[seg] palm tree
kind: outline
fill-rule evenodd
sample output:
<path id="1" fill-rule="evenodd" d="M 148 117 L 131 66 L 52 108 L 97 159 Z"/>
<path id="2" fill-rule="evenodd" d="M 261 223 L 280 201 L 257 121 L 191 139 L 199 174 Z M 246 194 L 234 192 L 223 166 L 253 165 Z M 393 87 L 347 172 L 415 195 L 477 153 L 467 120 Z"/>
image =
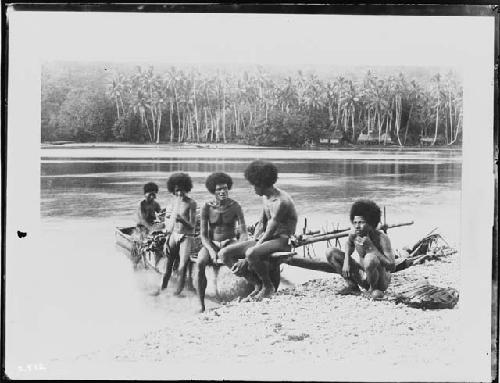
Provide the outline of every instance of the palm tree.
<path id="1" fill-rule="evenodd" d="M 422 90 L 416 82 L 415 80 L 410 81 L 410 85 L 407 90 L 407 97 L 408 101 L 410 104 L 410 109 L 408 115 L 403 141 L 403 145 L 405 145 L 406 144 L 407 136 L 410 125 L 412 113 L 414 107 L 418 101 L 420 99 Z"/>
<path id="2" fill-rule="evenodd" d="M 442 99 L 441 97 L 442 89 L 441 81 L 441 77 L 439 73 L 438 73 L 431 79 L 432 83 L 432 95 L 435 101 L 435 131 L 433 141 L 431 145 L 434 146 L 436 142 L 438 133 L 439 119 L 440 104 Z"/>

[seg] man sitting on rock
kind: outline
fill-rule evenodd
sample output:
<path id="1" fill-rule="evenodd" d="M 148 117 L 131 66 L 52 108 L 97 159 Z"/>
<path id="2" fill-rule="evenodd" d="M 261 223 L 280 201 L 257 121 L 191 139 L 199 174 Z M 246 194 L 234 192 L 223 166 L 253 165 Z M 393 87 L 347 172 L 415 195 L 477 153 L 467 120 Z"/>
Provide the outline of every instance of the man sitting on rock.
<path id="1" fill-rule="evenodd" d="M 246 226 L 242 209 L 239 203 L 230 198 L 228 193 L 233 184 L 232 178 L 227 173 L 213 173 L 207 177 L 205 184 L 208 191 L 215 196 L 214 200 L 205 203 L 201 210 L 201 239 L 203 246 L 199 252 L 197 260 L 198 266 L 198 278 L 197 285 L 201 308 L 201 312 L 205 312 L 205 293 L 207 282 L 205 271 L 205 267 L 210 264 L 216 265 L 218 262 L 219 251 L 227 246 L 238 241 L 247 241 L 248 238 Z M 237 230 L 240 234 L 237 240 Z"/>
<path id="2" fill-rule="evenodd" d="M 239 242 L 222 249 L 219 254 L 225 264 L 229 267 L 234 266 L 239 259 L 245 258 L 248 269 L 243 268 L 242 275 L 254 286 L 254 290 L 245 300 L 260 300 L 273 294 L 275 290 L 275 285 L 273 281 L 279 280 L 279 275 L 273 275 L 280 271 L 278 267 L 270 267 L 270 256 L 273 252 L 284 251 L 290 251 L 289 239 L 295 232 L 297 221 L 297 215 L 294 202 L 288 193 L 275 187 L 278 175 L 277 167 L 269 162 L 257 160 L 250 163 L 244 173 L 245 177 L 254 188 L 255 193 L 263 198 L 263 209 L 259 224 L 254 235 L 255 240 Z"/>
<path id="3" fill-rule="evenodd" d="M 342 295 L 361 293 L 360 286 L 367 290 L 373 300 L 382 298 L 391 281 L 391 273 L 395 267 L 395 258 L 388 235 L 377 229 L 381 216 L 381 211 L 377 204 L 370 200 L 358 200 L 351 206 L 350 217 L 353 228 L 347 239 L 346 246 L 346 253 L 336 248 L 328 249 L 326 255 L 327 262 L 300 258 L 294 258 L 284 262 L 290 265 L 309 269 L 341 274 L 349 285 L 338 293 Z"/>

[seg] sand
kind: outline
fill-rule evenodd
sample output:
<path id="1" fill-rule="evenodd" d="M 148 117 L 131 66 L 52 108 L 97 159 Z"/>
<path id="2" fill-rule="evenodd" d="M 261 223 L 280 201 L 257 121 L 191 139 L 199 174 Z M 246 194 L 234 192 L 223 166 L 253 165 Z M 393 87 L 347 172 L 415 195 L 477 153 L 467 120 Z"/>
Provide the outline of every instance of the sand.
<path id="1" fill-rule="evenodd" d="M 202 314 L 194 314 L 186 319 L 176 318 L 161 328 L 146 332 L 142 336 L 108 348 L 80 356 L 70 361 L 59 361 L 48 368 L 47 376 L 55 378 L 72 377 L 86 378 L 159 379 L 223 379 L 323 380 L 364 379 L 372 380 L 431 379 L 452 379 L 454 368 L 460 361 L 458 338 L 460 311 L 460 301 L 454 309 L 432 310 L 419 310 L 389 301 L 374 301 L 362 296 L 339 296 L 335 292 L 346 285 L 341 277 L 333 274 L 324 274 L 324 278 L 312 280 L 301 285 L 280 290 L 271 299 L 247 303 L 231 302 L 217 306 Z M 459 287 L 459 262 L 456 254 L 444 260 L 427 262 L 393 274 L 393 286 L 427 279 L 429 283 L 444 287 Z"/>

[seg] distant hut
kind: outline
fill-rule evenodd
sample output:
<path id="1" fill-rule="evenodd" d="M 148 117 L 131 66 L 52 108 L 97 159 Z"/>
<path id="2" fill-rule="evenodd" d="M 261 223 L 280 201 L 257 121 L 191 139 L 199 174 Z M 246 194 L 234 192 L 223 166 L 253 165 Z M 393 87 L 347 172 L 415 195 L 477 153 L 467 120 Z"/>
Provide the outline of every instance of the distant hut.
<path id="1" fill-rule="evenodd" d="M 420 140 L 420 145 L 423 146 L 430 146 L 432 145 L 434 141 L 434 137 L 421 137 Z M 436 144 L 440 145 L 446 142 L 444 135 L 438 135 L 435 143 Z"/>
<path id="2" fill-rule="evenodd" d="M 362 133 L 358 136 L 357 143 L 362 144 L 379 144 L 378 135 L 374 133 L 376 132 L 371 131 L 367 133 L 368 134 Z"/>
<path id="3" fill-rule="evenodd" d="M 380 143 L 383 144 L 392 144 L 393 142 L 389 134 L 387 133 L 383 133 L 380 138 Z"/>
<path id="4" fill-rule="evenodd" d="M 340 144 L 344 143 L 346 139 L 345 136 L 344 132 L 340 129 L 335 129 L 333 133 L 331 135 L 324 137 L 320 138 L 320 145 L 332 145 Z"/>

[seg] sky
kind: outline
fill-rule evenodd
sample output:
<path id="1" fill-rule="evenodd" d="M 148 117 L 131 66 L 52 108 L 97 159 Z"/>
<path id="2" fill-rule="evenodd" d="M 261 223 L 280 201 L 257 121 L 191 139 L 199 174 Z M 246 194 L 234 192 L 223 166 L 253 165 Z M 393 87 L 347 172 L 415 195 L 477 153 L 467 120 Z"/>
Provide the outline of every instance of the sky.
<path id="1" fill-rule="evenodd" d="M 147 61 L 197 63 L 237 63 L 287 65 L 307 64 L 332 65 L 460 65 L 467 56 L 471 42 L 481 45 L 485 41 L 478 38 L 484 30 L 484 23 L 480 17 L 456 17 L 313 15 L 242 14 L 186 14 L 124 13 L 8 12 L 13 38 L 35 41 L 33 53 L 43 60 L 76 60 Z"/>

